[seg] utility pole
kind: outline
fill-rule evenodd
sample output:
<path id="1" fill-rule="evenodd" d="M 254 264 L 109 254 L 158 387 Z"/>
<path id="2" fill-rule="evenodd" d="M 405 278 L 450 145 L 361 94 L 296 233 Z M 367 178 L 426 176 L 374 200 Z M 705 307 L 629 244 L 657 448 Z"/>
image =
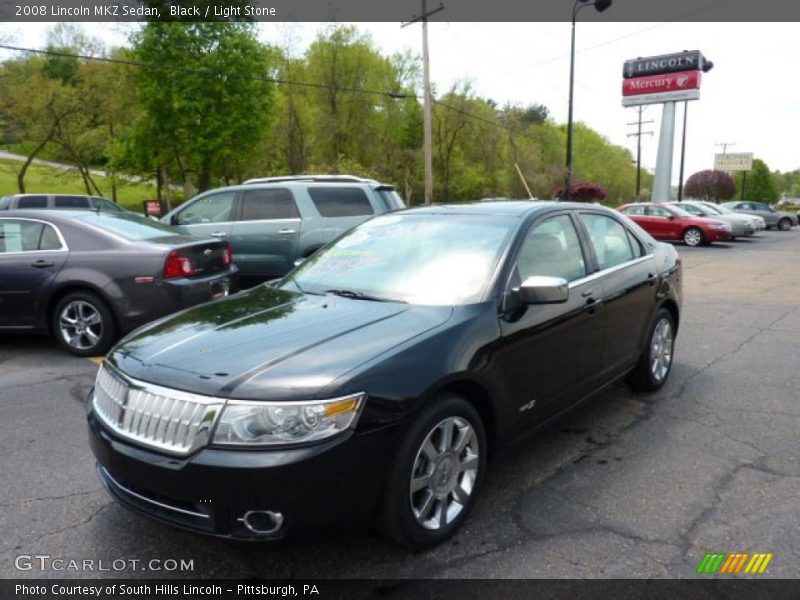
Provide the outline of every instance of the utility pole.
<path id="1" fill-rule="evenodd" d="M 725 154 L 728 146 L 732 146 L 736 144 L 735 142 L 721 142 L 719 143 L 715 143 L 715 146 L 722 147 L 723 150 L 722 153 Z"/>
<path id="2" fill-rule="evenodd" d="M 441 11 L 445 8 L 441 2 L 437 8 L 427 11 L 427 0 L 421 0 L 421 15 L 412 17 L 410 21 L 403 23 L 400 27 L 405 27 L 416 22 L 422 22 L 423 44 L 423 96 L 424 158 L 425 180 L 424 200 L 426 205 L 431 203 L 433 195 L 432 124 L 432 97 L 430 85 L 430 72 L 427 23 L 430 16 Z"/>
<path id="3" fill-rule="evenodd" d="M 637 166 L 636 189 L 636 199 L 639 199 L 641 187 L 641 135 L 653 135 L 652 131 L 642 132 L 642 124 L 654 123 L 654 120 L 643 121 L 642 116 L 646 106 L 637 106 L 638 118 L 637 122 L 627 124 L 630 126 L 637 125 L 637 132 L 635 133 L 628 134 L 628 137 L 637 137 Z"/>

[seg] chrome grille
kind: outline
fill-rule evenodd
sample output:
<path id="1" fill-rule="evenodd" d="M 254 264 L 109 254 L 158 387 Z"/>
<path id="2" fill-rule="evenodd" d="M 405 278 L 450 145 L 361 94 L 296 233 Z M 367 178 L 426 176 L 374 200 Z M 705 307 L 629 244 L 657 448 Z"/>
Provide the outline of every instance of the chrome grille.
<path id="1" fill-rule="evenodd" d="M 177 455 L 187 455 L 207 443 L 210 431 L 224 404 L 224 399 L 202 396 L 138 381 L 112 373 L 111 368 L 104 365 L 99 370 L 96 381 L 93 404 L 96 413 L 103 423 L 120 436 L 158 450 Z"/>

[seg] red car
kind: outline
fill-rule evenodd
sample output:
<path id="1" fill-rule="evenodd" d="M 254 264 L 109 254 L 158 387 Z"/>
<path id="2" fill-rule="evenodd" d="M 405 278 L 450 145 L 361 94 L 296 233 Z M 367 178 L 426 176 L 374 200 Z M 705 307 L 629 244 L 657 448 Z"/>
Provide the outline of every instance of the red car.
<path id="1" fill-rule="evenodd" d="M 715 241 L 727 241 L 733 238 L 731 225 L 725 221 L 695 216 L 674 205 L 647 203 L 634 203 L 618 207 L 619 211 L 625 214 L 656 239 L 667 241 L 682 241 L 689 246 L 695 246 L 709 244 Z"/>

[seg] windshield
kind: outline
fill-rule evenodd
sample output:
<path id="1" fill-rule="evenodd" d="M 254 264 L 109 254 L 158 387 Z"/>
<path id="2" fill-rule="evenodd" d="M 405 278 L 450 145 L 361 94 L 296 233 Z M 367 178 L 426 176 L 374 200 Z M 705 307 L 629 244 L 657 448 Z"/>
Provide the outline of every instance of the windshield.
<path id="1" fill-rule="evenodd" d="M 123 212 L 115 213 L 102 212 L 96 213 L 82 213 L 79 218 L 88 224 L 103 230 L 111 232 L 130 240 L 147 240 L 172 235 L 182 235 L 181 232 L 172 227 L 151 219 L 148 219 L 132 213 Z"/>
<path id="2" fill-rule="evenodd" d="M 704 203 L 702 206 L 709 211 L 714 214 L 719 214 L 734 213 L 731 211 L 725 207 L 709 204 Z"/>
<path id="3" fill-rule="evenodd" d="M 493 275 L 507 238 L 518 222 L 515 218 L 480 215 L 407 214 L 376 217 L 352 230 L 330 247 L 307 260 L 283 280 L 282 286 L 299 286 L 304 292 L 319 293 L 334 291 L 417 304 L 440 305 L 469 304 L 480 300 Z"/>

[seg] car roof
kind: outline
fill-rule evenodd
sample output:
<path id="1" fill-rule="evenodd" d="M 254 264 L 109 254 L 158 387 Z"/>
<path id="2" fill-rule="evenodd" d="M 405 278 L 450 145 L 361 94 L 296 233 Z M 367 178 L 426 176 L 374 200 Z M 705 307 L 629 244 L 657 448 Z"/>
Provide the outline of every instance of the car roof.
<path id="1" fill-rule="evenodd" d="M 73 208 L 71 209 L 15 209 L 4 211 L 0 211 L 0 218 L 12 218 L 16 217 L 58 222 L 68 221 L 73 222 L 80 219 L 75 218 L 83 215 L 97 215 L 98 211 L 94 209 Z M 116 213 L 108 212 L 101 212 L 105 216 L 118 216 Z"/>
<path id="2" fill-rule="evenodd" d="M 408 214 L 448 214 L 505 216 L 522 217 L 549 209 L 561 208 L 576 209 L 598 208 L 611 212 L 608 208 L 598 204 L 571 202 L 541 201 L 519 200 L 521 201 L 475 202 L 452 204 L 436 204 L 407 209 L 401 212 Z"/>

